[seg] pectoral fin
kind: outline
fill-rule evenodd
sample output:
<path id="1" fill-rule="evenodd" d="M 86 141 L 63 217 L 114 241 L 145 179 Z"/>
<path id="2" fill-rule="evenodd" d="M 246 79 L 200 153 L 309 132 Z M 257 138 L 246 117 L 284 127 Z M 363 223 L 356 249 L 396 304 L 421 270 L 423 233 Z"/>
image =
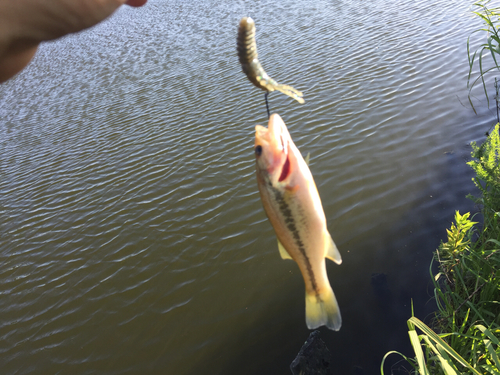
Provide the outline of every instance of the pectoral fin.
<path id="1" fill-rule="evenodd" d="M 284 247 L 278 239 L 277 242 L 278 242 L 278 246 L 280 254 L 283 260 L 284 259 L 292 259 L 292 258 L 288 253 Z"/>
<path id="2" fill-rule="evenodd" d="M 326 253 L 325 257 L 331 260 L 340 265 L 342 262 L 341 256 L 335 244 L 332 239 L 330 234 L 326 231 L 326 236 L 328 236 L 327 244 L 328 243 L 329 244 Z"/>
<path id="3" fill-rule="evenodd" d="M 310 153 L 308 153 L 305 159 L 306 165 L 308 165 L 309 167 Z"/>

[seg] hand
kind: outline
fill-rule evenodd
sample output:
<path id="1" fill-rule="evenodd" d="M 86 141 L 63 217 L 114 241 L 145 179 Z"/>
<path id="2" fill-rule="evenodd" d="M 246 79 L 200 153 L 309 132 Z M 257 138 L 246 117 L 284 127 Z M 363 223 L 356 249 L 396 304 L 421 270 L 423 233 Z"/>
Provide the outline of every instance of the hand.
<path id="1" fill-rule="evenodd" d="M 119 7 L 124 4 L 136 7 L 144 5 L 148 0 L 7 0 L 0 0 L 0 83 L 15 75 L 27 65 L 34 55 L 38 46 L 41 42 L 55 39 L 71 33 L 80 31 L 95 25 L 109 16 Z"/>

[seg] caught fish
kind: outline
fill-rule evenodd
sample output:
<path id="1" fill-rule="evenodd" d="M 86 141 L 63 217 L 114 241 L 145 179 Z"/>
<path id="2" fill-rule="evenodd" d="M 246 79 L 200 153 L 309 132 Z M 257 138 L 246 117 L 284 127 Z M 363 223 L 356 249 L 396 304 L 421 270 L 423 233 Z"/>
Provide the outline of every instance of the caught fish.
<path id="1" fill-rule="evenodd" d="M 325 258 L 329 258 L 337 264 L 342 264 L 341 256 L 326 227 L 326 220 L 319 195 L 311 173 L 307 164 L 292 140 L 285 124 L 278 114 L 273 114 L 268 121 L 268 129 L 260 125 L 256 126 L 255 144 L 256 166 L 258 186 L 265 211 L 277 235 L 279 251 L 283 259 L 292 259 L 298 264 L 305 283 L 306 321 L 309 330 L 324 325 L 333 330 L 339 330 L 341 326 L 341 316 L 337 301 L 330 285 L 326 271 Z"/>
<path id="2" fill-rule="evenodd" d="M 300 103 L 304 103 L 303 94 L 299 91 L 288 85 L 280 84 L 267 75 L 258 59 L 257 48 L 255 38 L 255 23 L 251 17 L 245 17 L 241 19 L 238 32 L 237 45 L 238 55 L 243 71 L 255 86 L 267 92 L 271 92 L 277 90 L 295 99 Z"/>

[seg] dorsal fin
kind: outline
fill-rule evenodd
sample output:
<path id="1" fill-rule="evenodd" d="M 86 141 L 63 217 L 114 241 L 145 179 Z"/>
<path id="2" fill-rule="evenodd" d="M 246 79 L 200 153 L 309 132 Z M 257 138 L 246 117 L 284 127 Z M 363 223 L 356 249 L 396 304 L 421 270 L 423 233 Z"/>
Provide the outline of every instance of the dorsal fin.
<path id="1" fill-rule="evenodd" d="M 308 153 L 305 159 L 306 164 L 309 166 L 310 154 L 311 153 Z"/>

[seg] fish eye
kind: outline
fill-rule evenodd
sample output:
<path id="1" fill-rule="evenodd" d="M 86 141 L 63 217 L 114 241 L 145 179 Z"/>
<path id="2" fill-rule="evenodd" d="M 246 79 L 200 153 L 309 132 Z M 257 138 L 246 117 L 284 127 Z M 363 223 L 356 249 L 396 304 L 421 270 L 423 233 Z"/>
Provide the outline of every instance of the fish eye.
<path id="1" fill-rule="evenodd" d="M 262 146 L 258 145 L 255 148 L 255 152 L 256 156 L 260 156 L 262 152 Z"/>

